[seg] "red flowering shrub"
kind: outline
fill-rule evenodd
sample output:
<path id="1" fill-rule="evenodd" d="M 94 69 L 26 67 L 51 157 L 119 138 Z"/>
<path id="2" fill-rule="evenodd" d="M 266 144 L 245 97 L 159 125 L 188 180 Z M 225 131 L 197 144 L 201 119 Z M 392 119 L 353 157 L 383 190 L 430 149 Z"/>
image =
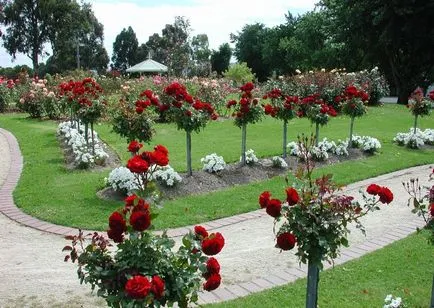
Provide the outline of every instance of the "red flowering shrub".
<path id="1" fill-rule="evenodd" d="M 379 203 L 390 203 L 393 199 L 393 195 L 387 187 L 381 187 L 374 184 L 368 187 L 368 195 L 363 195 L 364 204 L 359 203 L 352 196 L 338 195 L 339 187 L 331 181 L 331 174 L 314 179 L 312 175 L 314 167 L 308 152 L 308 138 L 301 140 L 301 148 L 304 164 L 296 173 L 293 186 L 286 188 L 286 202 L 272 197 L 269 192 L 263 192 L 259 198 L 260 208 L 266 208 L 266 212 L 273 217 L 280 227 L 275 229 L 276 235 L 277 247 L 283 250 L 292 249 L 297 242 L 297 255 L 302 263 L 314 264 L 321 267 L 323 260 L 333 259 L 337 257 L 341 245 L 347 246 L 348 225 L 353 221 L 361 228 L 359 218 L 371 211 L 379 209 Z"/>
<path id="2" fill-rule="evenodd" d="M 70 253 L 65 257 L 65 261 L 71 260 L 78 263 L 78 276 L 81 282 L 89 283 L 93 289 L 98 288 L 97 295 L 106 299 L 108 305 L 112 307 L 151 307 L 172 306 L 175 302 L 180 307 L 185 308 L 198 300 L 197 293 L 201 286 L 206 290 L 210 291 L 216 289 L 221 284 L 220 266 L 217 260 L 208 256 L 218 254 L 224 246 L 225 240 L 220 233 L 208 233 L 204 227 L 196 226 L 194 232 L 190 232 L 183 237 L 182 244 L 177 251 L 172 251 L 175 244 L 174 240 L 169 238 L 165 232 L 161 235 L 156 235 L 150 231 L 152 227 L 152 221 L 157 215 L 153 213 L 152 204 L 139 195 L 132 195 L 125 198 L 123 207 L 113 212 L 108 219 L 108 225 L 107 236 L 117 244 L 117 249 L 108 249 L 111 244 L 104 236 L 96 233 L 84 236 L 81 229 L 78 236 L 68 236 L 67 240 L 72 240 L 72 245 L 63 248 Z M 139 177 L 145 189 L 157 164 L 164 165 L 168 163 L 168 152 L 166 147 L 159 145 L 149 152 L 138 153 L 126 164 L 137 177 Z M 145 197 L 149 197 L 148 190 L 144 189 L 139 192 Z M 91 241 L 88 246 L 84 245 L 87 240 Z M 140 147 L 134 144 L 134 150 Z"/>
<path id="3" fill-rule="evenodd" d="M 425 223 L 424 229 L 429 230 L 429 235 L 428 242 L 434 246 L 434 185 L 430 186 L 422 186 L 418 179 L 409 179 L 411 180 L 402 184 L 410 197 L 408 200 L 408 205 L 413 207 L 412 213 L 416 214 L 424 219 Z M 432 181 L 434 180 L 434 168 L 429 176 L 429 180 Z M 421 230 L 417 229 L 418 233 Z"/>

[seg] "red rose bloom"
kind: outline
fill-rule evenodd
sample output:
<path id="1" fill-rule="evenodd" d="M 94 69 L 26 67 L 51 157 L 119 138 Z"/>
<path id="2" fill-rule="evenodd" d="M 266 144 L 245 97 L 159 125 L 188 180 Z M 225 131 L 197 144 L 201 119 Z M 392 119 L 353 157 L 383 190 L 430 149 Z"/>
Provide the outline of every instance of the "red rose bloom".
<path id="1" fill-rule="evenodd" d="M 204 238 L 208 237 L 208 233 L 204 227 L 200 226 L 195 226 L 194 228 L 195 234 L 202 237 L 203 238 Z"/>
<path id="2" fill-rule="evenodd" d="M 120 212 L 114 211 L 109 218 L 109 228 L 120 233 L 124 232 L 126 229 L 126 222 L 124 218 Z"/>
<path id="3" fill-rule="evenodd" d="M 132 153 L 137 153 L 143 145 L 137 141 L 135 140 L 133 140 L 133 142 L 132 140 L 128 146 L 128 151 Z"/>
<path id="4" fill-rule="evenodd" d="M 279 217 L 281 214 L 281 201 L 277 199 L 270 199 L 267 205 L 266 210 L 267 214 L 268 214 L 273 217 Z"/>
<path id="5" fill-rule="evenodd" d="M 148 163 L 144 160 L 142 158 L 140 155 L 136 155 L 127 161 L 127 167 L 131 172 L 136 173 L 143 173 L 147 171 L 149 167 Z"/>
<path id="6" fill-rule="evenodd" d="M 152 162 L 160 166 L 167 166 L 169 162 L 167 155 L 160 151 L 152 151 L 154 152 L 150 152 L 150 157 Z"/>
<path id="7" fill-rule="evenodd" d="M 378 194 L 380 198 L 380 202 L 388 204 L 392 202 L 393 200 L 393 193 L 386 187 L 381 187 L 381 189 L 379 193 Z"/>
<path id="8" fill-rule="evenodd" d="M 167 148 L 165 146 L 158 144 L 160 145 L 156 145 L 154 148 L 154 150 L 162 153 L 166 155 L 168 155 L 168 153 L 169 153 Z"/>
<path id="9" fill-rule="evenodd" d="M 290 187 L 286 189 L 287 199 L 288 205 L 292 206 L 296 204 L 300 201 L 300 198 L 297 191 L 294 188 Z"/>
<path id="10" fill-rule="evenodd" d="M 123 242 L 124 238 L 123 232 L 121 232 L 117 230 L 109 229 L 107 232 L 108 237 L 114 241 L 115 243 L 119 243 Z"/>
<path id="11" fill-rule="evenodd" d="M 141 299 L 146 297 L 149 293 L 151 289 L 151 285 L 149 281 L 146 277 L 138 275 L 134 276 L 128 280 L 125 286 L 125 292 L 129 297 L 137 299 Z"/>
<path id="12" fill-rule="evenodd" d="M 149 212 L 150 211 L 135 211 L 131 214 L 130 219 L 130 223 L 134 230 L 139 231 L 143 231 L 150 227 L 151 220 Z"/>
<path id="13" fill-rule="evenodd" d="M 278 234 L 277 241 L 277 247 L 283 250 L 288 250 L 293 249 L 297 241 L 296 237 L 291 233 L 287 232 L 286 232 L 279 235 Z"/>
<path id="14" fill-rule="evenodd" d="M 367 188 L 367 190 L 366 190 L 368 194 L 374 195 L 378 195 L 381 189 L 381 187 L 379 185 L 375 184 L 370 184 Z"/>
<path id="15" fill-rule="evenodd" d="M 125 206 L 130 207 L 134 206 L 134 202 L 138 197 L 134 194 L 129 196 L 124 199 L 125 203 Z"/>
<path id="16" fill-rule="evenodd" d="M 221 276 L 218 274 L 212 274 L 208 279 L 203 285 L 204 290 L 209 291 L 215 290 L 216 289 L 220 286 L 221 280 Z"/>
<path id="17" fill-rule="evenodd" d="M 430 210 L 429 208 L 431 216 L 434 217 L 434 203 L 431 203 L 430 206 Z"/>
<path id="18" fill-rule="evenodd" d="M 156 299 L 160 299 L 163 296 L 165 287 L 165 283 L 163 279 L 161 277 L 157 276 L 153 276 L 152 280 L 151 281 L 151 291 Z"/>
<path id="19" fill-rule="evenodd" d="M 202 249 L 203 253 L 210 256 L 211 255 L 215 255 L 219 253 L 222 249 L 224 246 L 225 241 L 221 233 L 217 232 L 218 233 L 213 233 L 211 234 L 207 237 L 203 239 L 202 244 Z"/>
<path id="20" fill-rule="evenodd" d="M 207 275 L 218 274 L 220 271 L 220 265 L 217 260 L 213 257 L 209 258 L 206 264 L 207 270 Z"/>
<path id="21" fill-rule="evenodd" d="M 261 208 L 266 208 L 270 199 L 271 195 L 269 191 L 264 191 L 259 197 L 259 203 Z"/>

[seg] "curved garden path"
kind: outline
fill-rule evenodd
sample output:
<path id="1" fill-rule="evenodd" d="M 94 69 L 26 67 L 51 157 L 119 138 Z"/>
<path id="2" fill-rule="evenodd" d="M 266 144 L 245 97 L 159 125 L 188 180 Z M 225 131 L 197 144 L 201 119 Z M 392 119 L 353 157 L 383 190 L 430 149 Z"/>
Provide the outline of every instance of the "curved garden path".
<path id="1" fill-rule="evenodd" d="M 61 235 L 76 234 L 76 230 L 40 221 L 21 212 L 13 203 L 12 194 L 20 175 L 23 163 L 18 144 L 14 136 L 0 127 L 0 213 L 0 278 L 0 307 L 104 307 L 104 301 L 91 295 L 88 287 L 80 285 L 76 276 L 75 265 L 63 262 L 64 255 L 61 251 L 66 242 Z M 203 224 L 208 229 L 222 233 L 227 241 L 225 247 L 218 257 L 221 265 L 224 284 L 217 291 L 200 294 L 200 303 L 215 302 L 234 298 L 275 286 L 284 284 L 306 275 L 306 267 L 299 267 L 293 252 L 283 253 L 274 248 L 272 229 L 273 221 L 262 209 L 253 212 L 213 221 Z M 373 182 L 390 187 L 395 196 L 394 202 L 381 210 L 365 217 L 364 222 L 367 232 L 366 238 L 357 229 L 349 235 L 350 247 L 342 250 L 341 257 L 335 260 L 335 264 L 340 264 L 382 247 L 415 231 L 416 226 L 423 226 L 423 220 L 412 214 L 406 204 L 407 196 L 400 182 L 416 177 L 426 184 L 432 166 L 426 165 L 399 171 L 351 184 L 344 189 L 345 193 L 356 195 L 358 190 Z M 170 229 L 168 233 L 178 241 L 187 228 Z"/>

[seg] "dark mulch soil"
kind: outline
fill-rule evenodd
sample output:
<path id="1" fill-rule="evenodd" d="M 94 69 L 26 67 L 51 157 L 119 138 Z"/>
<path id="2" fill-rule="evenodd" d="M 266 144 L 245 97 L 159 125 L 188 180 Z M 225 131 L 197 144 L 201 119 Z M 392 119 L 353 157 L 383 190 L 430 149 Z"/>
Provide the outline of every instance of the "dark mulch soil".
<path id="1" fill-rule="evenodd" d="M 296 169 L 300 163 L 297 157 L 289 156 L 286 160 L 289 168 L 273 168 L 271 158 L 260 159 L 258 163 L 251 166 L 242 166 L 238 163 L 232 164 L 228 164 L 225 169 L 218 173 L 210 173 L 203 171 L 194 171 L 192 177 L 181 173 L 182 182 L 173 187 L 166 187 L 160 186 L 160 190 L 165 199 L 174 199 L 183 196 L 206 193 L 221 190 L 228 187 L 261 181 L 277 176 L 283 176 Z M 361 159 L 370 155 L 358 149 L 349 149 L 349 156 L 337 156 L 329 153 L 329 160 L 325 162 L 316 162 L 316 166 L 320 166 L 337 163 L 343 161 Z M 116 200 L 122 200 L 125 196 L 119 193 L 115 192 L 110 188 L 106 188 L 98 192 L 98 196 L 103 199 Z"/>

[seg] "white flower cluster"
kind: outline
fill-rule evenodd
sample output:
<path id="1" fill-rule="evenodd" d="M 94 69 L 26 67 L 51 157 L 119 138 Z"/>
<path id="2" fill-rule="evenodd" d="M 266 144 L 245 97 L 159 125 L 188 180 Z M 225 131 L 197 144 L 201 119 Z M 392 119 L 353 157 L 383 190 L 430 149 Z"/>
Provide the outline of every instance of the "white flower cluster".
<path id="1" fill-rule="evenodd" d="M 310 154 L 313 160 L 318 161 L 324 161 L 328 159 L 329 157 L 329 156 L 325 148 L 318 146 L 312 146 L 309 151 Z"/>
<path id="2" fill-rule="evenodd" d="M 434 129 L 427 129 L 423 131 L 417 128 L 416 129 L 416 133 L 414 133 L 414 128 L 410 128 L 409 133 L 398 133 L 393 141 L 401 145 L 406 146 L 410 148 L 416 149 L 421 147 L 426 144 L 434 145 Z"/>
<path id="3" fill-rule="evenodd" d="M 92 153 L 92 148 L 90 145 L 92 141 L 90 135 L 91 137 L 91 130 L 88 131 L 88 142 L 86 142 L 84 132 L 81 128 L 79 132 L 79 130 L 75 128 L 76 122 L 71 123 L 70 121 L 59 123 L 57 133 L 65 138 L 67 145 L 70 146 L 74 155 L 74 161 L 75 165 L 79 168 L 87 168 L 94 164 L 103 165 L 109 156 L 104 150 L 101 143 L 98 138 L 96 133 L 94 130 L 94 138 L 95 142 L 94 146 L 95 154 Z M 85 127 L 81 123 L 81 127 Z"/>
<path id="4" fill-rule="evenodd" d="M 395 298 L 390 294 L 386 296 L 385 301 L 384 299 L 385 305 L 384 304 L 383 308 L 400 308 L 404 307 L 404 303 L 402 301 L 401 297 L 397 297 Z"/>
<path id="5" fill-rule="evenodd" d="M 226 164 L 222 156 L 218 156 L 215 152 L 211 154 L 207 155 L 203 158 L 200 160 L 203 165 L 203 170 L 210 173 L 215 173 L 225 169 L 226 165 Z"/>
<path id="6" fill-rule="evenodd" d="M 251 165 L 252 165 L 258 162 L 259 161 L 256 155 L 255 154 L 253 149 L 250 149 L 245 152 L 246 160 L 246 164 Z M 242 161 L 242 157 L 240 157 L 240 161 Z"/>
<path id="7" fill-rule="evenodd" d="M 106 186 L 110 187 L 115 191 L 121 192 L 125 194 L 129 194 L 138 189 L 140 185 L 132 172 L 128 168 L 124 167 L 119 167 L 112 170 L 107 178 L 104 179 Z"/>
<path id="8" fill-rule="evenodd" d="M 368 136 L 363 136 L 353 135 L 353 145 L 363 150 L 364 152 L 373 153 L 377 152 L 381 147 L 381 144 L 378 139 Z"/>
<path id="9" fill-rule="evenodd" d="M 280 168 L 287 168 L 288 166 L 288 165 L 284 159 L 282 157 L 278 156 L 273 156 L 272 159 L 273 167 Z"/>
<path id="10" fill-rule="evenodd" d="M 178 183 L 182 181 L 182 177 L 169 165 L 162 167 L 158 166 L 155 172 L 154 173 L 154 178 L 161 184 L 165 186 L 172 187 Z"/>

